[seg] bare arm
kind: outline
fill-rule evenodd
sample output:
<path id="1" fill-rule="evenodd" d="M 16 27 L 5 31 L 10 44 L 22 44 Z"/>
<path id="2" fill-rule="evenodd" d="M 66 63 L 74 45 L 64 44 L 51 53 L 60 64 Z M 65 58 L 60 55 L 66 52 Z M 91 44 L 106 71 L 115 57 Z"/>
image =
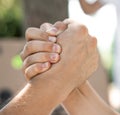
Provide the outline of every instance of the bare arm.
<path id="1" fill-rule="evenodd" d="M 61 56 L 62 57 L 58 64 L 54 65 L 50 70 L 32 79 L 24 89 L 6 106 L 1 110 L 0 114 L 3 115 L 22 115 L 31 115 L 35 114 L 48 115 L 52 110 L 52 109 L 65 100 L 71 91 L 80 84 L 81 84 L 88 78 L 88 74 L 84 74 L 86 70 L 84 66 L 85 63 L 89 61 L 88 55 L 92 54 L 97 43 L 93 41 L 96 39 L 87 39 L 87 34 L 88 36 L 87 30 L 85 27 L 76 23 L 72 23 L 74 24 L 69 24 L 69 27 L 60 35 L 59 36 L 59 42 L 63 47 L 64 51 L 63 49 Z M 34 66 L 34 62 L 30 68 L 28 67 L 26 71 L 30 74 L 33 72 L 39 73 L 39 71 L 43 66 L 36 64 L 36 66 Z M 41 34 L 44 29 L 43 27 L 41 30 L 37 29 L 33 29 L 29 32 L 34 36 L 36 40 L 37 31 L 38 33 L 38 37 L 41 38 L 41 35 L 45 37 L 46 36 L 45 34 Z M 30 50 L 31 47 L 27 47 L 24 49 L 27 49 L 26 55 L 32 51 L 36 50 L 34 48 Z M 79 51 L 79 55 L 82 55 L 80 59 L 79 56 L 74 58 L 74 61 L 73 59 L 72 57 L 76 56 L 76 53 L 77 55 Z M 91 72 L 93 72 L 97 67 L 96 60 L 95 62 L 95 66 Z M 71 57 L 67 58 L 65 57 L 68 51 Z M 31 46 L 33 47 L 35 45 L 31 44 L 34 41 L 30 41 L 29 44 L 33 45 Z M 74 64 L 78 68 L 76 69 L 74 68 Z M 93 47 L 92 48 L 91 43 L 94 43 Z M 28 39 L 31 39 L 30 35 L 29 37 L 28 35 Z M 72 68 L 70 72 L 68 68 Z M 78 75 L 80 70 L 81 75 Z M 72 32 L 75 34 L 68 34 Z M 76 48 L 75 49 L 72 47 L 76 46 Z M 27 56 L 23 56 L 24 59 Z M 86 34 L 81 34 L 82 32 Z M 81 44 L 79 46 L 78 42 L 79 43 Z M 73 64 L 72 61 L 73 61 L 75 62 Z M 49 65 L 48 63 L 47 68 Z M 35 33 L 35 34 L 32 33 L 36 32 Z M 63 75 L 66 74 L 66 76 Z M 74 39 L 71 38 L 76 38 Z M 40 48 L 36 49 L 37 50 Z M 82 64 L 82 69 L 81 67 Z M 75 77 L 72 76 L 77 76 Z"/>
<path id="2" fill-rule="evenodd" d="M 90 82 L 85 82 L 82 86 L 73 91 L 63 103 L 63 104 L 67 110 L 70 114 L 71 115 L 89 115 L 87 114 L 96 115 L 119 115 L 118 113 L 114 111 L 111 107 L 106 104 L 96 92 L 89 83 Z"/>
<path id="3" fill-rule="evenodd" d="M 57 84 L 50 81 L 46 79 L 37 78 L 37 79 L 32 80 L 31 82 L 27 84 L 24 88 L 10 103 L 1 110 L 0 111 L 0 115 L 49 115 L 51 113 L 52 109 L 56 107 L 60 102 L 61 104 L 61 100 L 63 100 L 61 96 L 62 92 L 56 88 L 59 86 L 56 86 Z"/>
<path id="4" fill-rule="evenodd" d="M 98 0 L 94 3 L 92 4 L 87 3 L 85 0 L 79 0 L 80 3 L 83 10 L 86 14 L 93 14 L 94 13 L 101 8 L 104 4 L 102 3 Z"/>
<path id="5" fill-rule="evenodd" d="M 66 83 L 64 81 L 62 84 L 57 82 L 55 78 L 54 80 L 54 72 L 52 69 L 52 72 L 48 71 L 50 72 L 43 75 L 43 74 L 31 80 L 20 92 L 12 101 L 1 110 L 0 111 L 0 115 L 46 115 L 50 114 L 53 108 L 54 108 L 66 98 L 66 95 L 72 90 L 71 87 L 70 88 L 68 84 L 69 89 L 64 88 L 65 85 L 66 87 Z M 47 63 L 45 65 L 43 64 L 39 64 L 36 66 L 35 66 L 34 70 L 37 72 L 42 69 L 44 70 L 42 71 L 48 70 L 45 68 L 49 68 L 51 64 Z M 49 47 L 45 47 L 48 48 L 53 49 L 54 52 L 56 52 L 56 54 L 60 52 L 60 47 L 56 48 L 56 43 L 55 45 L 52 43 L 48 42 Z M 45 37 L 47 35 L 43 34 L 40 36 L 37 30 L 39 30 L 40 29 L 35 29 L 35 34 L 33 35 L 36 39 L 38 38 L 40 39 L 42 35 L 43 36 Z M 52 61 L 50 61 L 54 63 L 56 61 L 53 55 Z M 27 49 L 27 51 L 29 51 L 29 47 L 25 47 L 24 49 L 28 48 Z M 33 37 L 29 38 L 30 36 L 27 36 L 29 39 L 33 38 Z M 52 38 L 53 41 L 54 39 L 54 37 L 50 37 Z M 32 34 L 32 32 L 30 29 L 30 33 Z M 41 43 L 44 44 L 44 42 Z M 34 50 L 34 49 L 35 48 L 31 49 Z M 30 69 L 29 67 L 28 71 Z M 27 56 L 23 57 L 24 58 Z M 32 72 L 31 74 L 33 75 Z M 31 45 L 33 45 L 32 43 Z M 44 48 L 43 46 L 42 48 Z M 47 55 L 46 56 L 47 58 Z M 62 91 L 64 92 L 61 92 Z"/>
<path id="6" fill-rule="evenodd" d="M 95 115 L 102 115 L 100 114 L 107 115 L 118 115 L 118 113 L 117 113 L 113 110 L 99 97 L 91 86 L 88 82 L 86 82 L 80 86 L 79 87 L 79 88 L 74 89 L 66 99 L 65 101 L 64 99 L 63 105 L 70 114 L 71 115 L 86 115 L 90 114 Z M 90 68 L 88 65 L 88 70 L 93 66 L 92 64 Z M 35 61 L 32 57 L 33 60 L 30 61 L 36 62 Z M 38 72 L 41 73 L 41 71 Z M 51 52 L 50 49 L 49 51 Z M 46 60 L 48 61 L 47 58 Z"/>

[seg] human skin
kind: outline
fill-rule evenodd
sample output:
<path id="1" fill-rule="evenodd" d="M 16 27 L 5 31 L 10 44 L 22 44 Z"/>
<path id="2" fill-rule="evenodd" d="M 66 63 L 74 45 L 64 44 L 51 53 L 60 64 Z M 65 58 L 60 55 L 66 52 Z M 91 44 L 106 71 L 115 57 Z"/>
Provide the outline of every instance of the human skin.
<path id="1" fill-rule="evenodd" d="M 74 89 L 63 103 L 63 105 L 65 108 L 70 114 L 71 115 L 86 115 L 90 114 L 95 115 L 102 115 L 100 114 L 107 115 L 115 115 L 119 114 L 117 113 L 113 110 L 106 104 L 105 103 L 97 94 L 88 82 L 86 82 L 80 86 L 79 87 Z M 36 62 L 36 60 L 34 60 L 29 59 L 29 60 L 30 61 L 26 61 L 30 64 L 34 63 L 32 62 L 28 62 L 31 61 L 30 60 L 32 61 Z M 44 60 L 50 61 L 50 58 L 43 57 L 46 59 Z M 44 49 L 42 52 L 46 51 L 49 49 Z M 39 74 L 40 73 L 43 71 L 39 70 Z M 60 47 L 58 48 L 60 52 Z M 25 65 L 24 69 L 24 71 L 26 67 Z M 39 42 L 39 46 L 41 45 Z M 51 51 L 52 53 L 53 51 L 53 50 Z M 42 60 L 39 61 L 42 62 Z M 32 75 L 31 79 L 33 77 Z M 39 50 L 41 51 L 41 49 Z M 50 48 L 49 51 L 50 52 Z M 32 59 L 34 59 L 33 57 Z M 37 72 L 36 74 L 38 74 Z M 31 56 L 32 58 L 32 55 Z M 57 60 L 58 62 L 58 59 Z"/>
<path id="2" fill-rule="evenodd" d="M 98 63 L 98 54 L 96 44 L 96 38 L 93 37 L 89 35 L 86 27 L 82 25 L 78 24 L 80 23 L 76 23 L 72 22 L 74 23 L 67 25 L 69 26 L 73 25 L 72 29 L 70 30 L 69 32 L 67 28 L 62 34 L 60 34 L 57 38 L 57 42 L 61 45 L 62 43 L 62 49 L 64 49 L 61 54 L 61 58 L 63 54 L 64 56 L 65 54 L 65 50 L 70 53 L 71 49 L 73 49 L 76 51 L 73 53 L 76 53 L 78 56 L 77 56 L 74 55 L 74 59 L 71 59 L 70 55 L 68 59 L 65 58 L 64 60 L 68 60 L 63 62 L 66 63 L 67 63 L 69 59 L 73 61 L 75 61 L 75 63 L 71 62 L 73 64 L 70 64 L 75 66 L 72 66 L 71 69 L 72 71 L 72 68 L 77 67 L 77 61 L 80 61 L 84 65 L 82 66 L 81 66 L 79 70 L 85 67 L 86 65 L 86 70 L 89 70 L 88 73 L 81 72 L 81 73 L 84 79 L 84 73 L 85 74 L 86 74 L 85 76 L 89 76 L 89 74 L 93 73 L 92 71 L 96 70 Z M 37 51 L 40 49 L 41 51 L 40 46 L 42 46 L 43 51 L 47 51 L 47 49 L 50 45 L 45 49 L 46 45 L 43 49 L 43 43 L 41 43 L 41 45 L 37 45 L 37 42 L 39 42 L 38 44 L 41 42 L 39 41 L 33 41 L 34 40 L 39 37 L 39 39 L 45 40 L 48 39 L 48 35 L 45 36 L 47 36 L 46 38 L 42 38 L 40 35 L 41 31 L 40 33 L 39 31 L 43 30 L 44 27 L 45 29 L 44 24 L 41 29 L 42 30 L 40 30 L 36 28 L 29 28 L 26 32 L 26 36 L 32 36 L 30 37 L 27 37 L 28 42 L 24 48 L 23 52 L 20 54 L 23 56 L 21 56 L 23 60 L 25 59 L 23 66 L 24 64 L 23 72 L 25 67 L 31 64 L 29 60 L 31 60 L 31 63 L 34 57 L 36 57 L 36 54 L 39 55 L 43 55 Z M 32 77 L 28 75 L 30 74 L 29 73 L 34 75 L 35 67 L 33 67 L 33 71 L 31 65 L 31 68 L 27 68 L 25 71 L 27 78 Z M 71 42 L 70 46 L 67 50 L 66 47 L 67 45 L 65 44 L 69 43 L 69 41 Z M 81 52 L 78 50 L 83 50 L 86 49 L 86 52 L 80 53 L 82 54 L 77 54 Z M 83 58 L 85 59 L 86 57 L 86 62 L 81 61 Z M 42 61 L 37 59 L 36 58 L 36 65 L 37 63 L 37 62 Z M 78 40 L 78 41 L 74 43 L 75 40 L 71 38 L 74 38 Z M 77 43 L 76 48 L 74 48 L 74 44 Z M 59 45 L 59 52 L 59 54 L 61 50 Z M 35 55 L 33 55 L 31 56 L 32 53 L 36 53 Z M 33 36 L 36 35 L 37 35 L 38 32 L 39 33 L 38 36 Z M 91 69 L 88 69 L 89 65 Z M 63 67 L 67 66 L 68 65 L 64 65 Z M 85 43 L 85 46 L 82 45 Z M 58 62 L 61 63 L 62 63 L 62 61 Z M 47 59 L 48 57 L 47 55 L 47 57 L 45 56 Z M 59 56 L 56 57 L 60 58 Z M 31 37 L 32 39 L 32 41 L 31 41 Z M 49 52 L 51 48 L 48 51 Z M 27 59 L 24 58 L 27 57 Z M 93 65 L 92 68 L 91 66 L 92 65 Z M 61 66 L 60 70 L 62 68 Z M 88 57 L 86 56 L 89 55 Z M 58 64 L 61 65 L 63 64 Z M 64 23 L 63 25 L 65 25 Z M 62 41 L 61 39 L 62 37 Z M 24 51 L 24 55 L 23 53 Z M 76 66 L 74 65 L 76 64 Z M 88 64 L 92 64 L 90 65 Z M 46 24 L 45 25 L 46 27 Z M 36 31 L 37 29 L 37 32 Z M 64 39 L 65 38 L 67 39 Z M 77 48 L 78 47 L 80 48 Z M 80 58 L 79 56 L 80 55 Z M 79 67 L 79 64 L 78 65 Z M 82 80 L 82 77 L 81 78 Z M 34 66 L 34 64 L 33 65 Z"/>
<path id="3" fill-rule="evenodd" d="M 31 80 L 15 98 L 6 106 L 1 110 L 0 111 L 0 115 L 38 115 L 38 114 L 42 115 L 46 115 L 50 114 L 53 109 L 59 104 L 64 101 L 73 89 L 79 85 L 84 82 L 84 80 L 88 78 L 89 72 L 88 74 L 85 65 L 86 65 L 89 58 L 86 57 L 92 57 L 94 53 L 95 51 L 96 53 L 96 39 L 87 39 L 89 38 L 85 27 L 80 25 L 76 26 L 76 22 L 68 25 L 67 29 L 59 36 L 59 42 L 62 47 L 61 59 L 58 64 L 53 65 L 51 69 L 42 74 L 39 75 Z M 91 73 L 94 72 L 97 67 L 97 61 L 94 68 L 91 71 Z M 42 67 L 38 65 L 35 69 L 35 71 L 37 71 Z M 71 56 L 72 57 L 70 57 L 66 59 L 66 58 L 68 51 Z M 77 55 L 79 51 L 79 55 L 74 60 L 71 58 Z M 45 34 L 41 34 L 44 36 L 38 36 L 41 38 L 46 36 Z M 74 64 L 77 68 L 77 69 L 72 68 Z M 43 66 L 50 66 L 49 63 L 45 65 Z M 72 32 L 74 32 L 74 34 L 68 34 Z M 81 75 L 77 75 L 80 71 Z M 78 57 L 81 55 L 81 56 L 80 60 Z M 71 71 L 69 73 L 69 69 L 70 67 Z M 26 50 L 31 51 L 29 48 Z M 73 65 L 72 61 L 75 61 Z M 80 65 L 84 65 L 85 66 L 80 66 Z M 44 28 L 42 28 L 43 32 Z M 76 46 L 76 48 L 72 47 Z M 93 44 L 94 42 L 94 45 L 90 45 Z M 80 44 L 77 43 L 79 42 Z M 65 74 L 66 76 L 63 75 Z"/>
<path id="4" fill-rule="evenodd" d="M 101 1 L 97 0 L 95 3 L 91 4 L 88 3 L 84 0 L 79 0 L 81 6 L 83 10 L 86 14 L 93 14 L 94 13 L 101 8 L 101 7 L 105 4 L 101 3 Z"/>
<path id="5" fill-rule="evenodd" d="M 87 114 L 96 115 L 119 115 L 119 114 L 103 101 L 103 100 L 96 92 L 92 87 L 88 81 L 86 82 L 77 89 L 72 92 L 63 103 L 63 104 L 70 115 L 89 115 Z"/>

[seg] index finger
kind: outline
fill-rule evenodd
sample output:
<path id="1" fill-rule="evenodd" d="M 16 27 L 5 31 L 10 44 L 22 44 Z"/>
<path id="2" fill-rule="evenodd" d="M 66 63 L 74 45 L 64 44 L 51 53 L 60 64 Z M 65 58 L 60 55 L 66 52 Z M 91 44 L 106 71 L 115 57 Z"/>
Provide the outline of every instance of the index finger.
<path id="1" fill-rule="evenodd" d="M 48 35 L 43 33 L 44 32 L 40 32 L 42 31 L 38 28 L 35 28 L 31 27 L 27 29 L 25 35 L 25 37 L 27 41 L 36 40 L 47 40 L 48 39 Z"/>
<path id="2" fill-rule="evenodd" d="M 43 24 L 42 24 L 40 28 L 37 28 L 31 27 L 26 30 L 25 36 L 27 41 L 36 40 L 46 41 L 50 41 L 55 42 L 56 40 L 57 39 L 53 36 L 52 36 L 45 31 L 53 26 L 51 25 L 53 24 L 45 23 Z"/>

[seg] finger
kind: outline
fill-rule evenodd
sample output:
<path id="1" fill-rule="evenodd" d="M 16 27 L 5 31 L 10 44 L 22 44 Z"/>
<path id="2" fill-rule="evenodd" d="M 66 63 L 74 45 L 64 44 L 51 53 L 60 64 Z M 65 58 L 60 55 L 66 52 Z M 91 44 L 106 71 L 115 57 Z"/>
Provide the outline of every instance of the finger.
<path id="1" fill-rule="evenodd" d="M 36 76 L 37 75 L 46 71 L 50 68 L 51 64 L 48 62 L 44 63 L 36 63 L 28 67 L 25 71 L 25 76 L 27 80 L 29 80 Z"/>
<path id="2" fill-rule="evenodd" d="M 36 53 L 27 57 L 24 61 L 23 64 L 23 71 L 29 66 L 35 63 L 45 63 L 43 62 L 57 63 L 60 59 L 60 55 L 56 53 L 47 53 L 43 52 L 41 53 Z"/>
<path id="3" fill-rule="evenodd" d="M 54 27 L 53 26 L 52 24 L 48 23 L 43 23 L 40 27 L 40 29 L 42 33 L 44 36 L 42 37 L 47 36 L 49 41 L 56 42 L 56 39 L 54 34 L 51 34 L 47 33 L 47 30 L 52 29 L 53 32 L 54 30 L 54 32 L 58 30 Z"/>
<path id="4" fill-rule="evenodd" d="M 58 35 L 65 31 L 67 28 L 67 24 L 64 23 L 60 21 L 56 22 L 53 26 L 56 28 L 57 28 L 58 31 L 57 34 Z"/>
<path id="5" fill-rule="evenodd" d="M 40 25 L 40 30 L 43 32 L 47 32 L 45 31 L 53 27 L 53 24 L 48 23 L 44 23 Z"/>
<path id="6" fill-rule="evenodd" d="M 43 40 L 46 41 L 44 40 L 48 41 L 48 34 L 46 34 L 43 32 L 38 28 L 28 28 L 25 33 L 25 36 L 27 41 L 34 40 Z"/>
<path id="7" fill-rule="evenodd" d="M 74 23 L 74 20 L 73 20 L 69 18 L 67 19 L 66 19 L 62 22 L 68 25 L 69 24 Z"/>
<path id="8" fill-rule="evenodd" d="M 57 36 L 67 29 L 67 24 L 64 23 L 60 21 L 57 21 L 51 28 L 46 31 L 49 35 Z"/>
<path id="9" fill-rule="evenodd" d="M 61 52 L 61 48 L 60 45 L 56 44 L 52 42 L 39 41 L 35 40 L 34 41 L 30 41 L 25 44 L 27 45 L 25 45 L 23 50 L 20 55 L 21 55 L 22 60 L 23 60 L 29 55 L 34 54 L 32 53 L 43 52 L 49 52 L 60 53 Z"/>

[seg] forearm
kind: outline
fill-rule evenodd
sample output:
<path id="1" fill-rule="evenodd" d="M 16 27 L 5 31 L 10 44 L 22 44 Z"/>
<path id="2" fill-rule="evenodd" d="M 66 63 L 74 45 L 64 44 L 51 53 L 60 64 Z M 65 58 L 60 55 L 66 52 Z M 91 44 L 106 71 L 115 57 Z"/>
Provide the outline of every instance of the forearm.
<path id="1" fill-rule="evenodd" d="M 70 96 L 65 100 L 63 104 L 70 114 L 71 115 L 86 115 L 90 114 L 95 115 L 118 115 L 118 113 L 117 113 L 108 106 L 96 93 L 89 83 L 84 83 L 86 84 L 82 85 L 83 86 L 79 88 L 72 92 Z"/>
<path id="2" fill-rule="evenodd" d="M 62 100 L 60 96 L 59 95 L 63 92 L 58 92 L 55 85 L 51 82 L 49 82 L 49 80 L 44 79 L 40 79 L 38 80 L 37 78 L 33 80 L 35 81 L 31 81 L 31 83 L 28 83 L 25 87 L 11 102 L 0 111 L 0 115 L 49 115 L 52 109 L 58 105 L 61 101 Z"/>
<path id="3" fill-rule="evenodd" d="M 84 92 L 83 94 L 79 89 L 80 88 L 76 88 L 75 91 L 74 89 L 72 93 L 71 91 L 71 93 L 68 97 L 63 103 L 63 105 L 70 115 L 88 115 L 89 114 L 96 115 L 98 114 L 93 114 L 93 106 L 91 106 L 91 102 L 89 102 L 89 101 L 85 95 L 84 96 Z"/>
<path id="4" fill-rule="evenodd" d="M 104 4 L 102 3 L 98 0 L 94 3 L 92 4 L 87 3 L 85 0 L 79 0 L 80 3 L 83 10 L 86 14 L 93 14 L 94 13 L 101 8 Z"/>
<path id="5" fill-rule="evenodd" d="M 97 113 L 94 115 L 102 115 L 100 114 L 105 115 L 118 115 L 118 113 L 116 112 L 103 100 L 92 87 L 89 82 L 86 82 L 86 84 L 79 88 L 81 92 L 82 93 L 83 93 L 85 97 L 89 100 L 89 104 L 90 102 L 93 106 L 92 105 L 93 109 L 93 112 Z"/>
<path id="6" fill-rule="evenodd" d="M 86 113 L 86 109 L 88 109 L 88 103 L 86 99 L 85 99 L 83 95 L 81 95 L 81 94 L 77 88 L 72 92 L 71 93 L 67 98 L 62 104 L 66 111 L 71 115 L 88 115 L 88 113 Z"/>

